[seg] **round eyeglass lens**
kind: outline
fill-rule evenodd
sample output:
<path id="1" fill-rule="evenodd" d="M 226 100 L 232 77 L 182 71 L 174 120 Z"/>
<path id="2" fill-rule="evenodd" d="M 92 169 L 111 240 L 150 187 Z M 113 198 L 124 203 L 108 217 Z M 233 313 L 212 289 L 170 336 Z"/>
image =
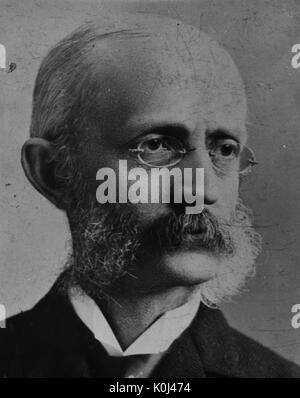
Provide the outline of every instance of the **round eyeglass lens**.
<path id="1" fill-rule="evenodd" d="M 257 161 L 255 159 L 254 153 L 251 149 L 246 146 L 244 146 L 241 152 L 240 157 L 240 165 L 239 169 L 240 173 L 246 173 L 251 170 L 252 167 L 257 164 Z"/>
<path id="2" fill-rule="evenodd" d="M 161 137 L 151 137 L 141 142 L 138 148 L 139 150 L 139 157 L 142 162 L 153 167 L 166 167 L 174 165 L 178 163 L 182 158 L 185 152 L 180 142 L 177 138 L 169 136 L 165 136 Z"/>

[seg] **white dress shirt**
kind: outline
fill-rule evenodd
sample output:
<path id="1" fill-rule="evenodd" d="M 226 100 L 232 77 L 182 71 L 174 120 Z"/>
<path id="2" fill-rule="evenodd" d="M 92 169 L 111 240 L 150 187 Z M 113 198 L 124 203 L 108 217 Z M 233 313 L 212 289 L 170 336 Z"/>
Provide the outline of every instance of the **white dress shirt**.
<path id="1" fill-rule="evenodd" d="M 183 332 L 191 323 L 198 309 L 200 302 L 200 294 L 197 292 L 190 301 L 175 309 L 168 311 L 160 317 L 148 328 L 128 347 L 123 351 L 109 324 L 95 301 L 89 297 L 82 291 L 78 293 L 78 289 L 70 290 L 69 294 L 70 300 L 77 315 L 92 332 L 97 340 L 102 344 L 109 355 L 114 356 L 126 356 L 142 354 L 158 354 L 167 350 L 170 346 Z"/>

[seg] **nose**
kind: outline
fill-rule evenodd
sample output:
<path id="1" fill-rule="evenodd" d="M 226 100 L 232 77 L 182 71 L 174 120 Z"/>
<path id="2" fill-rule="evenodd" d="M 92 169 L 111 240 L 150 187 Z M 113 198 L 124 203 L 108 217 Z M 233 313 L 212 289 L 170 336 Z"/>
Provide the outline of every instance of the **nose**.
<path id="1" fill-rule="evenodd" d="M 208 205 L 212 205 L 216 203 L 218 201 L 219 197 L 219 190 L 218 179 L 217 177 L 210 158 L 207 152 L 205 155 L 208 158 L 207 161 L 203 162 L 204 174 L 204 204 Z"/>
<path id="2" fill-rule="evenodd" d="M 219 193 L 218 180 L 210 157 L 206 148 L 199 147 L 192 153 L 191 166 L 188 167 L 199 168 L 204 168 L 204 205 L 211 205 L 217 202 L 219 197 Z M 196 188 L 195 184 L 197 183 L 194 178 L 193 183 L 193 192 L 196 193 Z"/>
<path id="3" fill-rule="evenodd" d="M 194 200 L 198 187 L 198 192 L 202 192 L 204 205 L 212 205 L 219 201 L 219 181 L 212 164 L 211 159 L 206 149 L 198 148 L 190 155 L 189 160 L 185 159 L 183 162 L 182 167 L 183 174 L 185 168 L 192 168 L 194 172 L 198 168 L 204 170 L 204 178 L 200 179 L 195 178 L 195 173 L 193 173 L 193 177 L 192 180 L 187 181 L 186 178 L 183 182 L 182 191 L 182 201 L 181 205 L 173 203 L 174 210 L 178 212 L 182 212 L 187 204 L 187 199 L 193 196 Z M 197 186 L 200 182 L 203 186 L 201 187 Z"/>

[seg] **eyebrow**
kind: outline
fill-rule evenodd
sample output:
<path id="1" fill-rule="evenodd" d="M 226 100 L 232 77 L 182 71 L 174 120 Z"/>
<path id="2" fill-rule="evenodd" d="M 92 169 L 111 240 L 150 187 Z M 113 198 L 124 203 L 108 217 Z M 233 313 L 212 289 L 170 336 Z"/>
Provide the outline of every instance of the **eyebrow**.
<path id="1" fill-rule="evenodd" d="M 183 140 L 188 140 L 194 132 L 189 129 L 185 124 L 181 123 L 175 123 L 163 122 L 153 123 L 149 122 L 151 123 L 146 123 L 139 126 L 135 126 L 135 134 L 134 140 L 137 140 L 142 137 L 149 134 L 171 135 Z M 236 129 L 229 129 L 221 127 L 215 128 L 207 128 L 204 133 L 205 138 L 230 138 L 236 140 L 240 143 L 244 145 L 246 141 L 247 135 L 246 130 Z"/>
<path id="2" fill-rule="evenodd" d="M 246 131 L 238 130 L 229 130 L 225 128 L 217 128 L 215 129 L 207 129 L 205 132 L 205 137 L 207 138 L 211 137 L 216 138 L 225 138 L 223 137 L 230 138 L 236 140 L 237 140 L 241 143 L 245 143 L 247 134 Z"/>
<path id="3" fill-rule="evenodd" d="M 146 125 L 139 128 L 139 134 L 137 134 L 136 139 L 143 136 L 144 135 L 152 134 L 165 135 L 170 135 L 174 136 L 178 138 L 186 139 L 190 136 L 191 132 L 189 130 L 185 125 L 178 123 L 161 123 L 163 124 L 153 125 Z"/>

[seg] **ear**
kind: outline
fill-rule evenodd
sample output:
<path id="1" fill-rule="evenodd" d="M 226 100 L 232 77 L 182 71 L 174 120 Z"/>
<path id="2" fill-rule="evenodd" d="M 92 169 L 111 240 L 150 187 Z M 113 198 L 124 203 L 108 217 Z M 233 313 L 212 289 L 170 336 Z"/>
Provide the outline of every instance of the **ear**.
<path id="1" fill-rule="evenodd" d="M 62 189 L 59 185 L 55 176 L 55 162 L 52 160 L 54 148 L 50 142 L 44 139 L 35 137 L 37 138 L 32 138 L 26 141 L 22 148 L 21 159 L 22 166 L 26 176 L 31 183 L 37 190 L 57 207 L 60 209 L 64 209 L 65 200 Z"/>

